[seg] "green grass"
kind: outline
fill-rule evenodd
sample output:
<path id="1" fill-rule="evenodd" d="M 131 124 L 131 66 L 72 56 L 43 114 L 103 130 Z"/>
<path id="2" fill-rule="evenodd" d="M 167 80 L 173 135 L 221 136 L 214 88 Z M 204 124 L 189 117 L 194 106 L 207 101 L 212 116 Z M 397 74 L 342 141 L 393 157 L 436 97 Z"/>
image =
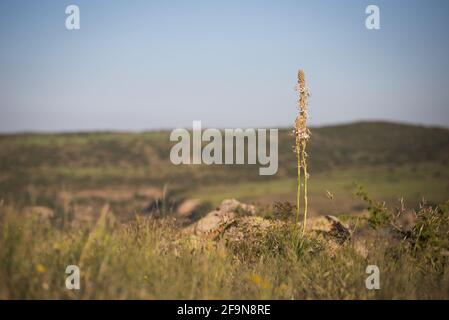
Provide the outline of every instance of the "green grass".
<path id="1" fill-rule="evenodd" d="M 326 212 L 336 205 L 327 200 L 326 191 L 330 191 L 334 195 L 334 199 L 338 204 L 340 212 L 353 211 L 352 207 L 359 203 L 354 197 L 357 185 L 362 185 L 375 199 L 382 199 L 391 204 L 395 203 L 399 198 L 403 198 L 410 206 L 415 206 L 423 199 L 433 203 L 439 203 L 449 199 L 449 168 L 444 166 L 432 164 L 423 164 L 416 166 L 405 165 L 393 170 L 386 168 L 360 168 L 336 170 L 313 176 L 309 184 L 311 207 L 316 212 Z M 261 182 L 239 183 L 231 188 L 226 185 L 211 186 L 200 188 L 189 193 L 190 196 L 210 202 L 214 205 L 218 205 L 225 198 L 235 198 L 241 201 L 264 203 L 266 198 L 270 201 L 284 199 L 294 202 L 296 180 L 292 178 Z"/>

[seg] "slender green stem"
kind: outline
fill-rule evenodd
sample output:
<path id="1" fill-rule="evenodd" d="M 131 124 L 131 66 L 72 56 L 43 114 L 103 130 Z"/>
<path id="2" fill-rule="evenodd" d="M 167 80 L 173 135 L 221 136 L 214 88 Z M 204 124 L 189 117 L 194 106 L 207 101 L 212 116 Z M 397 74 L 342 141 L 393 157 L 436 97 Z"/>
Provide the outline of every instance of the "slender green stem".
<path id="1" fill-rule="evenodd" d="M 301 156 L 300 143 L 297 137 L 296 141 L 297 161 L 297 173 L 298 177 L 297 186 L 297 196 L 296 215 L 296 223 L 300 222 L 299 221 L 300 209 L 300 204 L 301 184 Z"/>
<path id="2" fill-rule="evenodd" d="M 308 206 L 308 202 L 307 185 L 308 179 L 307 166 L 307 162 L 305 156 L 306 143 L 304 140 L 302 148 L 303 163 L 304 177 L 304 210 L 303 229 L 303 233 L 302 231 L 303 236 L 304 236 L 306 229 L 307 216 Z"/>

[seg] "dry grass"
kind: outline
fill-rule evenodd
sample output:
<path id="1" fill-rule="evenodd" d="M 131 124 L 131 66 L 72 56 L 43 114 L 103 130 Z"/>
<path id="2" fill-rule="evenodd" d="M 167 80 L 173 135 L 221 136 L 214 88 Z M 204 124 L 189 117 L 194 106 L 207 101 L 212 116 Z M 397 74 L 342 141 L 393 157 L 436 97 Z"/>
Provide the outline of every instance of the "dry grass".
<path id="1" fill-rule="evenodd" d="M 25 219 L 20 210 L 10 207 L 0 207 L 0 299 L 37 299 L 46 298 L 95 299 L 346 299 L 449 298 L 449 271 L 448 258 L 438 245 L 447 245 L 446 239 L 447 224 L 440 212 L 448 213 L 447 205 L 440 211 L 431 210 L 432 214 L 441 218 L 436 226 L 433 218 L 431 225 L 424 217 L 418 227 L 434 238 L 429 242 L 420 234 L 410 238 L 411 244 L 419 240 L 419 250 L 410 250 L 406 243 L 388 241 L 384 230 L 371 230 L 372 238 L 364 244 L 369 256 L 360 255 L 356 243 L 350 242 L 338 247 L 328 245 L 326 241 L 308 232 L 305 238 L 300 237 L 299 227 L 286 224 L 252 240 L 252 231 L 247 229 L 247 235 L 238 246 L 228 244 L 224 241 L 203 241 L 200 246 L 183 235 L 170 218 L 156 220 L 137 216 L 134 220 L 127 223 L 120 223 L 115 220 L 112 213 L 105 207 L 96 223 L 88 227 L 55 226 L 51 220 Z M 81 267 L 81 291 L 72 291 L 65 288 L 65 268 L 72 263 Z M 378 265 L 381 271 L 381 290 L 369 290 L 365 289 L 366 267 L 369 263 Z"/>

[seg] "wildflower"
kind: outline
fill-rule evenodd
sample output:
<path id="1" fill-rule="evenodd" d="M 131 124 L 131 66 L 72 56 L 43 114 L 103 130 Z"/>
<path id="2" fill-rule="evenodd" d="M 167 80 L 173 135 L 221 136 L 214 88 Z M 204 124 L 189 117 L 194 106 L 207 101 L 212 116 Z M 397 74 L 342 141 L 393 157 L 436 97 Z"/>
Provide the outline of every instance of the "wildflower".
<path id="1" fill-rule="evenodd" d="M 256 274 L 254 274 L 250 276 L 249 281 L 258 286 L 262 289 L 266 290 L 270 288 L 271 287 L 270 283 L 266 280 L 262 279 L 260 275 Z"/>
<path id="2" fill-rule="evenodd" d="M 260 287 L 265 290 L 267 290 L 271 288 L 271 286 L 269 282 L 265 280 L 264 280 L 261 285 Z"/>
<path id="3" fill-rule="evenodd" d="M 250 276 L 250 281 L 255 284 L 258 285 L 262 282 L 262 281 L 261 277 L 257 274 L 254 274 Z"/>
<path id="4" fill-rule="evenodd" d="M 306 227 L 307 211 L 308 207 L 307 188 L 307 180 L 309 179 L 309 175 L 307 171 L 307 157 L 306 148 L 307 142 L 310 138 L 310 131 L 307 127 L 308 112 L 307 109 L 308 104 L 307 100 L 310 95 L 310 91 L 305 82 L 304 70 L 299 70 L 298 75 L 298 82 L 295 88 L 298 93 L 299 91 L 299 97 L 298 104 L 299 112 L 295 120 L 294 130 L 295 136 L 295 149 L 297 157 L 297 173 L 298 177 L 297 190 L 296 223 L 299 220 L 301 187 L 304 187 L 304 211 L 303 234 L 304 235 Z M 304 173 L 304 184 L 301 180 L 301 169 Z"/>
<path id="5" fill-rule="evenodd" d="M 36 271 L 39 273 L 44 273 L 46 270 L 45 266 L 39 263 L 35 266 Z"/>

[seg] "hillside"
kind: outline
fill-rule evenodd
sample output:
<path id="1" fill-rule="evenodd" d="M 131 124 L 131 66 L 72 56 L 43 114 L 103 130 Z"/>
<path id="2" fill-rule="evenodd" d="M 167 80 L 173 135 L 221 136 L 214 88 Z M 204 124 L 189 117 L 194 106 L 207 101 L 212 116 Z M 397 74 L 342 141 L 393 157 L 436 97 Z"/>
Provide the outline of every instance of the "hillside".
<path id="1" fill-rule="evenodd" d="M 301 220 L 295 221 L 295 156 L 291 150 L 292 138 L 287 129 L 281 131 L 279 139 L 279 170 L 276 176 L 258 176 L 258 166 L 173 166 L 169 160 L 170 143 L 167 132 L 121 133 L 37 134 L 0 136 L 0 279 L 0 299 L 24 298 L 29 299 L 174 299 L 314 299 L 447 299 L 449 284 L 449 224 L 449 130 L 385 123 L 356 123 L 352 124 L 312 129 L 310 148 L 309 212 L 305 232 Z M 66 290 L 63 276 L 66 265 L 78 265 L 82 271 L 81 290 Z M 377 265 L 381 271 L 382 290 L 366 290 L 367 265 Z"/>
<path id="2" fill-rule="evenodd" d="M 292 139 L 289 129 L 282 129 L 279 134 L 279 170 L 275 176 L 258 176 L 258 166 L 240 165 L 188 165 L 175 166 L 168 160 L 171 145 L 168 131 L 133 133 L 104 132 L 98 133 L 32 134 L 0 135 L 0 193 L 4 199 L 24 203 L 32 201 L 52 206 L 56 193 L 62 191 L 95 193 L 101 192 L 132 193 L 128 198 L 146 200 L 133 195 L 143 190 L 154 189 L 161 190 L 167 183 L 173 193 L 202 199 L 215 205 L 225 198 L 234 197 L 249 201 L 268 203 L 277 200 L 290 200 L 294 194 L 295 174 L 295 154 L 291 151 Z M 312 128 L 312 138 L 309 146 L 312 201 L 312 209 L 318 212 L 327 208 L 325 192 L 336 193 L 336 202 L 344 212 L 358 205 L 352 200 L 352 191 L 356 182 L 363 183 L 371 193 L 390 201 L 406 195 L 415 205 L 423 195 L 434 202 L 449 199 L 449 130 L 445 129 L 379 122 L 361 122 L 352 124 Z M 127 201 L 126 210 L 134 206 L 134 201 Z"/>

